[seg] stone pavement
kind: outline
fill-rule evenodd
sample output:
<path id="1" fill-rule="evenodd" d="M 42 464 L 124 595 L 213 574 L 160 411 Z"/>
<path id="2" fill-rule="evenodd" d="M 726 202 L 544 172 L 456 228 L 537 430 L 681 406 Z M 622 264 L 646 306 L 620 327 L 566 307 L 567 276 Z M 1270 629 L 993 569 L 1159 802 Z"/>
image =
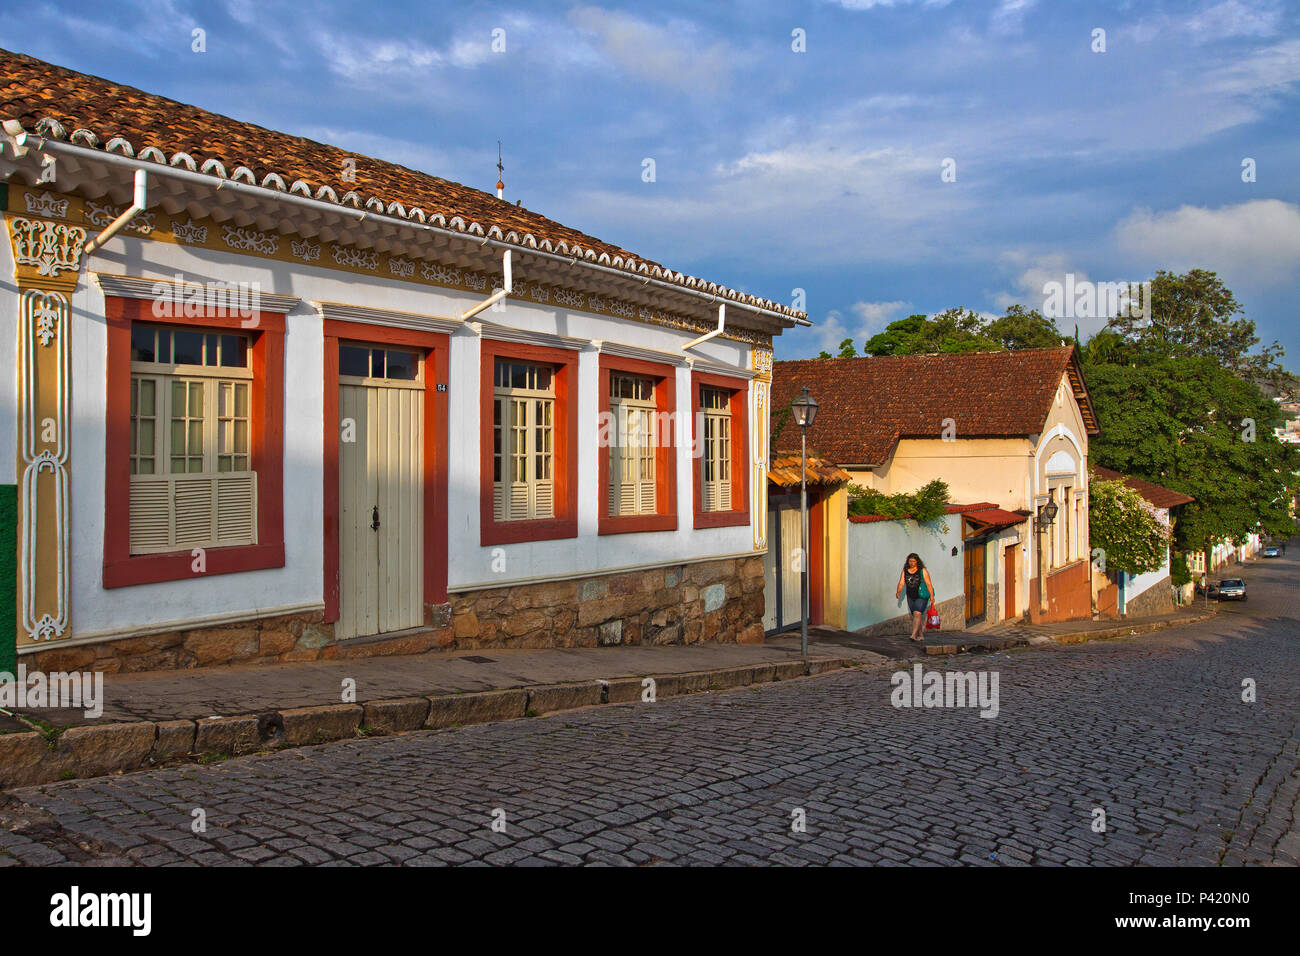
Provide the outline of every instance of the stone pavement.
<path id="1" fill-rule="evenodd" d="M 193 719 L 340 703 L 343 680 L 355 680 L 356 702 L 430 695 L 453 694 L 588 680 L 675 674 L 800 659 L 798 634 L 779 636 L 762 645 L 711 644 L 520 650 L 495 649 L 282 664 L 247 665 L 105 675 L 105 702 L 103 716 L 92 722 L 79 711 L 42 711 L 32 713 L 59 727 L 136 720 Z M 868 662 L 880 659 L 868 650 L 813 643 L 809 646 L 810 659 L 847 658 Z"/>
<path id="2" fill-rule="evenodd" d="M 189 765 L 13 791 L 13 812 L 33 821 L 0 837 L 0 860 L 45 864 L 129 861 L 143 865 L 598 864 L 875 864 L 968 865 L 1295 864 L 1300 675 L 1294 657 L 1300 626 L 1295 617 L 1232 620 L 1226 616 L 1206 624 L 1113 642 L 1035 648 L 933 664 L 1000 673 L 1000 712 L 990 720 L 971 709 L 896 709 L 890 703 L 889 665 L 731 691 L 590 709 L 543 718 L 316 746 L 203 766 Z M 1258 703 L 1240 701 L 1241 678 L 1261 676 Z M 194 810 L 204 810 L 207 830 L 192 832 Z M 1106 814 L 1106 832 L 1091 828 L 1098 808 Z M 806 833 L 790 826 L 802 810 Z"/>
<path id="3" fill-rule="evenodd" d="M 1300 864 L 1300 597 L 1294 561 L 1250 573 L 1251 602 L 1223 607 L 1213 620 L 1110 641 L 1065 645 L 1057 643 L 929 663 L 928 669 L 965 669 L 999 674 L 999 713 L 990 719 L 969 708 L 895 708 L 891 703 L 893 662 L 740 689 L 591 708 L 545 717 L 303 747 L 202 766 L 193 764 L 15 790 L 0 815 L 0 863 L 79 864 L 129 861 L 143 865 L 199 865 L 692 864 L 1132 865 Z M 1241 699 L 1246 679 L 1257 684 L 1257 700 Z M 205 811 L 206 830 L 192 831 L 195 810 Z M 1098 809 L 1106 814 L 1106 832 L 1092 829 Z"/>

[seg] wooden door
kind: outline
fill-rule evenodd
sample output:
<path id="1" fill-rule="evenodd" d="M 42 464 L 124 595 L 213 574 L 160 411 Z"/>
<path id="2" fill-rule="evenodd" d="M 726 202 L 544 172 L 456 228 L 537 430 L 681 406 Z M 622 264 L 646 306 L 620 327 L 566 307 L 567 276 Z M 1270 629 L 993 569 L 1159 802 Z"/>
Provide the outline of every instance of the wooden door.
<path id="1" fill-rule="evenodd" d="M 964 553 L 965 587 L 965 616 L 968 624 L 984 618 L 986 611 L 985 574 L 986 550 L 985 542 L 974 545 L 967 544 Z"/>
<path id="2" fill-rule="evenodd" d="M 1015 560 L 1017 545 L 1009 545 L 1004 548 L 1004 571 L 1003 575 L 1005 594 L 1005 608 L 1004 619 L 1011 620 L 1017 616 L 1016 569 Z"/>
<path id="3" fill-rule="evenodd" d="M 343 430 L 339 448 L 340 488 L 340 614 L 335 633 L 341 638 L 400 630 L 423 625 L 423 426 L 423 386 L 418 383 L 350 378 L 340 384 L 339 414 Z"/>

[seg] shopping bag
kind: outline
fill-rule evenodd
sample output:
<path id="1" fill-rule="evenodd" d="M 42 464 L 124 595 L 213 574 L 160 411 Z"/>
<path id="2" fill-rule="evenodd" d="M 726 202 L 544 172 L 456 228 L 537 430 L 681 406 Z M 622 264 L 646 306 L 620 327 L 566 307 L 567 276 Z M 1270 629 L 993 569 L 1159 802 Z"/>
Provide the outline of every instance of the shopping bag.
<path id="1" fill-rule="evenodd" d="M 937 607 L 931 606 L 928 612 L 926 623 L 926 629 L 940 629 L 940 616 Z"/>

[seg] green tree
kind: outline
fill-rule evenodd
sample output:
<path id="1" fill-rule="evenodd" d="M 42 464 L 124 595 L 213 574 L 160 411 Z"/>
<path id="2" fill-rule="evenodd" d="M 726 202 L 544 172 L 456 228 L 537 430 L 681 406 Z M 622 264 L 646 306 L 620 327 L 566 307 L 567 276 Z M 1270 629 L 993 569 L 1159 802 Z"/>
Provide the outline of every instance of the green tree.
<path id="1" fill-rule="evenodd" d="M 1000 344 L 986 333 L 983 319 L 978 313 L 962 308 L 951 308 L 932 317 L 918 314 L 891 323 L 881 332 L 866 342 L 864 347 L 866 354 L 874 356 L 887 355 L 951 353 L 999 350 Z"/>
<path id="2" fill-rule="evenodd" d="M 1213 271 L 1193 269 L 1181 275 L 1159 269 L 1151 281 L 1150 321 L 1139 315 L 1119 315 L 1110 321 L 1108 327 L 1141 349 L 1172 356 L 1200 356 L 1213 359 L 1240 377 L 1259 382 L 1295 381 L 1278 364 L 1285 350 L 1276 342 L 1255 352 L 1260 342 L 1254 322 L 1246 318 L 1234 295 Z"/>
<path id="3" fill-rule="evenodd" d="M 851 338 L 846 338 L 839 344 L 839 350 L 838 357 L 843 358 L 851 358 L 858 357 L 857 351 Z"/>
<path id="4" fill-rule="evenodd" d="M 1089 484 L 1089 536 L 1094 549 L 1102 549 L 1106 571 L 1121 571 L 1133 575 L 1155 570 L 1161 567 L 1168 557 L 1171 536 L 1169 527 L 1158 518 L 1139 493 L 1117 480 L 1102 480 L 1094 478 Z"/>
<path id="5" fill-rule="evenodd" d="M 1239 542 L 1251 531 L 1291 534 L 1295 527 L 1287 509 L 1300 485 L 1300 451 L 1277 440 L 1269 424 L 1277 415 L 1276 406 L 1254 382 L 1241 378 L 1212 357 L 1153 353 L 1127 343 L 1127 364 L 1088 361 L 1084 372 L 1103 433 L 1089 447 L 1092 462 L 1195 496 L 1196 501 L 1184 507 L 1175 534 L 1179 550 L 1204 550 L 1224 537 Z"/>
<path id="6" fill-rule="evenodd" d="M 1044 317 L 1038 310 L 1027 310 L 1018 303 L 1009 307 L 1003 316 L 988 323 L 983 334 L 994 340 L 1001 348 L 1010 350 L 1055 347 L 1060 346 L 1065 337 L 1052 319 Z"/>

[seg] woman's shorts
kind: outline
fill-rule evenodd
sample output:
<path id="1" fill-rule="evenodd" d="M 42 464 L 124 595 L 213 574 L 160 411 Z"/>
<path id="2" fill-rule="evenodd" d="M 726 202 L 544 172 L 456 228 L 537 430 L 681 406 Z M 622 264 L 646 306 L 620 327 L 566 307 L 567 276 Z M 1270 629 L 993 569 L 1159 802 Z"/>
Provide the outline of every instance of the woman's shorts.
<path id="1" fill-rule="evenodd" d="M 914 597 L 908 596 L 906 600 L 910 612 L 915 613 L 919 612 L 924 613 L 926 612 L 930 603 L 930 598 Z"/>

